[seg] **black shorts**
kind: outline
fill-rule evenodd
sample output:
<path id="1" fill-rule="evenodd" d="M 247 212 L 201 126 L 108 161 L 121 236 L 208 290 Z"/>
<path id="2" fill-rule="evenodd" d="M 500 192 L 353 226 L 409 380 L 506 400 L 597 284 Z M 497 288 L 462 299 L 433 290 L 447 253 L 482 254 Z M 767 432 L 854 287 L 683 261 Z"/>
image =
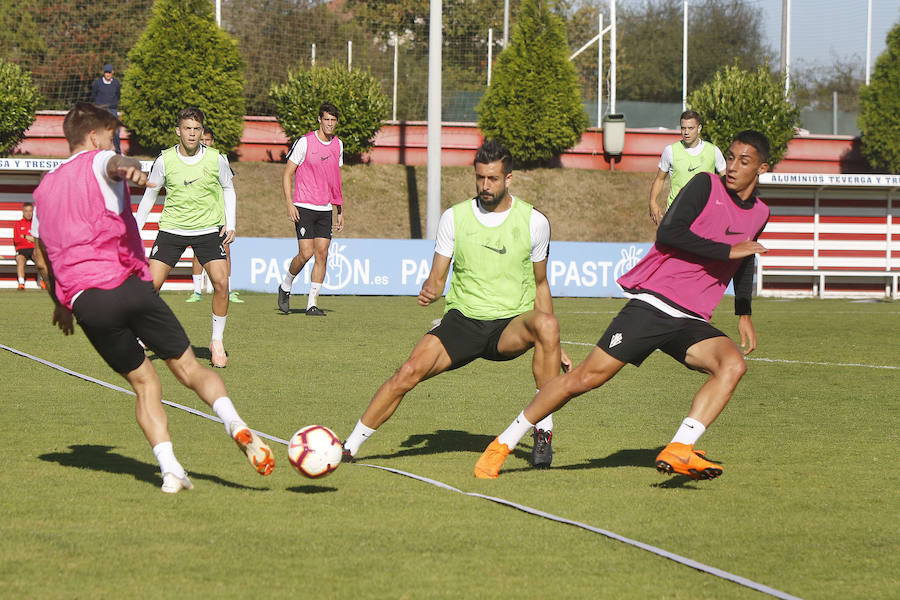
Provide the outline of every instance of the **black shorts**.
<path id="1" fill-rule="evenodd" d="M 699 319 L 674 317 L 666 314 L 643 301 L 633 299 L 628 302 L 614 319 L 596 345 L 618 360 L 638 366 L 655 350 L 659 349 L 685 365 L 686 351 L 695 343 L 708 339 L 726 335 L 707 322 Z"/>
<path id="2" fill-rule="evenodd" d="M 158 260 L 173 268 L 181 258 L 186 248 L 190 246 L 202 266 L 213 260 L 225 260 L 227 256 L 223 242 L 223 238 L 216 232 L 192 236 L 178 235 L 163 231 L 159 231 L 151 251 L 149 259 Z"/>
<path id="3" fill-rule="evenodd" d="M 297 239 L 332 238 L 332 231 L 333 221 L 332 210 L 324 211 L 313 210 L 297 206 L 299 214 L 299 220 L 295 224 Z"/>
<path id="4" fill-rule="evenodd" d="M 18 249 L 17 254 L 25 257 L 26 261 L 30 261 L 35 262 L 33 257 L 34 253 L 34 248 L 25 248 L 23 249 Z"/>
<path id="5" fill-rule="evenodd" d="M 497 348 L 500 337 L 507 326 L 514 317 L 494 320 L 477 320 L 468 318 L 456 309 L 451 309 L 443 317 L 439 324 L 427 333 L 435 336 L 440 340 L 451 360 L 449 371 L 463 366 L 478 358 L 482 358 L 493 361 L 506 361 L 518 357 L 500 354 Z"/>
<path id="6" fill-rule="evenodd" d="M 73 305 L 73 313 L 92 345 L 111 368 L 122 375 L 139 367 L 145 359 L 145 353 L 135 338 L 140 338 L 159 358 L 168 359 L 180 357 L 190 345 L 187 335 L 172 311 L 154 290 L 153 283 L 132 276 L 115 288 L 106 290 L 94 288 L 87 289 L 78 296 Z"/>

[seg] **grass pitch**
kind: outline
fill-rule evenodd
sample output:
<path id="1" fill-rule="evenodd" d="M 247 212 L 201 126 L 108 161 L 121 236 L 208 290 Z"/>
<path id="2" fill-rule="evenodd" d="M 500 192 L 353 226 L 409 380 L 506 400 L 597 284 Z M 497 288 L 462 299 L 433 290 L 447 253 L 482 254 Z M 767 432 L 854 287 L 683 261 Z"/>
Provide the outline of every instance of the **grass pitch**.
<path id="1" fill-rule="evenodd" d="M 6 597 L 256 597 L 296 595 L 330 598 L 545 598 L 762 598 L 762 594 L 607 538 L 360 464 L 346 465 L 322 480 L 305 480 L 289 467 L 284 447 L 276 444 L 277 469 L 268 479 L 257 476 L 217 423 L 174 409 L 167 409 L 175 449 L 197 489 L 164 496 L 153 455 L 134 420 L 132 398 L 0 349 L 0 412 L 5 422 L 0 577 Z M 421 384 L 360 452 L 359 460 L 438 480 L 464 491 L 499 497 L 641 541 L 803 598 L 891 598 L 900 587 L 895 558 L 900 552 L 900 478 L 889 462 L 897 457 L 900 311 L 896 303 L 837 300 L 757 301 L 754 320 L 761 342 L 730 405 L 699 444 L 726 469 L 720 479 L 700 482 L 658 475 L 652 464 L 656 453 L 672 436 L 703 378 L 657 352 L 639 369 L 628 367 L 604 387 L 574 400 L 556 415 L 554 468 L 542 472 L 528 468 L 526 437 L 496 481 L 475 480 L 471 469 L 484 446 L 514 418 L 533 394 L 529 354 L 509 363 L 478 362 Z M 231 360 L 222 374 L 238 409 L 253 428 L 284 438 L 303 425 L 321 423 L 347 436 L 371 396 L 441 313 L 442 305 L 420 308 L 411 297 L 322 297 L 327 319 L 277 313 L 274 295 L 244 293 L 245 305 L 232 305 L 225 340 Z M 110 383 L 128 386 L 99 359 L 80 330 L 67 339 L 50 326 L 50 301 L 38 292 L 1 291 L 0 343 Z M 584 358 L 623 300 L 557 299 L 565 349 L 576 362 Z M 165 293 L 204 362 L 208 362 L 209 302 L 184 304 L 185 294 Z M 156 361 L 167 400 L 207 410 Z M 736 333 L 728 298 L 713 322 L 728 333 Z"/>

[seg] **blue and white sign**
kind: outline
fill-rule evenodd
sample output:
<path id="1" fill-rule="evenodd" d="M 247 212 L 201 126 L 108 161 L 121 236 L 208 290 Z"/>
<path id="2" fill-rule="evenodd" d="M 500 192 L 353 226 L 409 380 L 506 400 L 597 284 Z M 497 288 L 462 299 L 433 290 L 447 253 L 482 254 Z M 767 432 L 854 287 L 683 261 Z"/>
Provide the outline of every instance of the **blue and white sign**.
<path id="1" fill-rule="evenodd" d="M 431 240 L 352 239 L 334 238 L 331 243 L 322 294 L 379 295 L 417 295 L 429 273 L 435 245 Z M 639 261 L 652 245 L 647 243 L 625 243 L 552 242 L 547 274 L 554 297 L 621 297 L 621 291 L 615 280 Z M 297 240 L 289 238 L 238 238 L 232 246 L 232 285 L 233 289 L 275 293 L 298 249 Z M 296 293 L 303 293 L 309 287 L 312 259 L 295 279 Z"/>

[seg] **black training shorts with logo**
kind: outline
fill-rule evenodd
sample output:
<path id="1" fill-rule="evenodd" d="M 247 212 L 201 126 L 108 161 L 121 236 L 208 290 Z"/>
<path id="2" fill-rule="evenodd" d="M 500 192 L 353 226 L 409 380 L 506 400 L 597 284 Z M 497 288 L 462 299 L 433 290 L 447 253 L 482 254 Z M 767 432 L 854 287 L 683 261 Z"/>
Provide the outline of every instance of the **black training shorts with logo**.
<path id="1" fill-rule="evenodd" d="M 332 235 L 333 221 L 332 210 L 322 211 L 315 210 L 297 206 L 299 218 L 295 225 L 297 239 L 309 239 L 322 238 L 331 239 Z"/>
<path id="2" fill-rule="evenodd" d="M 686 366 L 685 359 L 687 350 L 695 343 L 708 339 L 726 335 L 704 320 L 671 316 L 640 300 L 631 299 L 613 320 L 596 345 L 618 360 L 638 366 L 656 349 L 661 350 Z"/>
<path id="3" fill-rule="evenodd" d="M 214 232 L 192 236 L 178 235 L 160 230 L 152 248 L 149 259 L 161 261 L 173 268 L 181 258 L 187 247 L 191 247 L 201 266 L 212 260 L 225 260 L 227 256 L 223 243 L 223 238 L 218 232 Z"/>
<path id="4" fill-rule="evenodd" d="M 138 342 L 137 337 L 159 357 L 165 360 L 179 357 L 191 346 L 186 333 L 169 307 L 154 290 L 153 283 L 133 275 L 115 289 L 104 289 L 90 288 L 79 294 L 72 306 L 74 315 L 91 343 L 108 365 L 118 373 L 125 374 L 139 367 L 145 359 L 145 353 Z"/>
<path id="5" fill-rule="evenodd" d="M 439 325 L 430 330 L 429 334 L 438 337 L 451 359 L 451 370 L 461 367 L 478 358 L 482 358 L 493 361 L 509 361 L 522 353 L 510 356 L 501 354 L 497 348 L 500 337 L 514 317 L 492 320 L 479 320 L 468 318 L 456 309 L 451 309 L 443 317 Z"/>

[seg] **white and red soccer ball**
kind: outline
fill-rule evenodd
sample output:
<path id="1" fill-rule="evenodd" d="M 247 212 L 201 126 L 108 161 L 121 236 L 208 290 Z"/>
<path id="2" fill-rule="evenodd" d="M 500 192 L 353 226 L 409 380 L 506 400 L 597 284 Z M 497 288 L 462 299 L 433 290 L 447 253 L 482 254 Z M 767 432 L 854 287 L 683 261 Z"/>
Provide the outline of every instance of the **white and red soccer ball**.
<path id="1" fill-rule="evenodd" d="M 299 473 L 308 478 L 316 478 L 324 476 L 336 470 L 341 463 L 343 448 L 341 441 L 333 431 L 321 425 L 311 425 L 302 428 L 291 436 L 288 447 L 288 457 L 290 462 Z"/>

